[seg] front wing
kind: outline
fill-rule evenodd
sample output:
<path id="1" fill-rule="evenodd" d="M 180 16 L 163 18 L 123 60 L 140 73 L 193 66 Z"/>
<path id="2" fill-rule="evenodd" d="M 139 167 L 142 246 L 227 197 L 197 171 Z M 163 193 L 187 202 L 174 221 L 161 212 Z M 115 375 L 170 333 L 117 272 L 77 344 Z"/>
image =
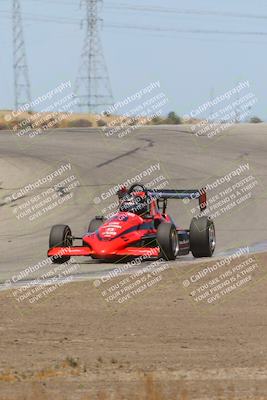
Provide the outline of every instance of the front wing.
<path id="1" fill-rule="evenodd" d="M 110 258 L 118 256 L 132 256 L 159 257 L 160 255 L 160 247 L 130 247 L 124 248 L 120 250 L 116 250 L 109 252 L 102 250 L 98 253 L 95 252 L 90 248 L 86 246 L 73 246 L 71 247 L 56 247 L 49 249 L 48 253 L 48 257 L 76 256 L 93 256 L 97 258 Z"/>

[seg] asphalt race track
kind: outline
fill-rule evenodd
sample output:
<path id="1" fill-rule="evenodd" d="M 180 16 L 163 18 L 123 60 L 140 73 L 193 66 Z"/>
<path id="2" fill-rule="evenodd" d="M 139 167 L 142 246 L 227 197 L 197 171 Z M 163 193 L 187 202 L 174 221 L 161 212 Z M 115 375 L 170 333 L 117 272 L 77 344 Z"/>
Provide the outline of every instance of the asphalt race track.
<path id="1" fill-rule="evenodd" d="M 105 210 L 111 211 L 116 198 L 113 194 L 115 185 L 142 174 L 144 183 L 153 181 L 165 182 L 170 189 L 199 188 L 224 176 L 237 169 L 241 165 L 249 165 L 249 170 L 238 177 L 238 181 L 251 174 L 257 182 L 251 196 L 237 206 L 215 218 L 217 238 L 217 255 L 234 248 L 265 242 L 267 237 L 267 168 L 266 145 L 267 128 L 265 124 L 239 124 L 213 138 L 195 136 L 188 126 L 172 126 L 144 127 L 121 139 L 114 136 L 105 137 L 102 131 L 95 129 L 60 129 L 33 138 L 19 137 L 7 131 L 0 131 L 0 281 L 4 282 L 25 269 L 45 259 L 48 246 L 48 238 L 51 225 L 61 223 L 70 225 L 73 234 L 78 236 L 86 231 L 91 218 Z M 65 196 L 67 200 L 50 209 L 46 208 L 42 215 L 29 218 L 33 213 L 26 215 L 27 201 L 31 201 L 30 206 L 40 203 L 40 195 L 47 190 L 42 199 L 47 198 L 50 188 L 67 177 L 74 175 L 66 185 L 56 187 L 61 199 Z M 78 275 L 93 277 L 113 268 L 114 264 L 102 263 L 82 258 L 77 260 L 80 265 Z M 169 204 L 169 211 L 180 226 L 188 227 L 192 214 L 185 203 L 172 200 Z M 69 163 L 72 167 L 54 180 L 41 184 L 18 198 L 19 191 Z M 71 179 L 77 182 L 74 187 L 64 192 Z M 227 190 L 228 183 L 217 186 L 216 191 Z M 183 257 L 183 261 L 192 260 L 191 256 Z"/>

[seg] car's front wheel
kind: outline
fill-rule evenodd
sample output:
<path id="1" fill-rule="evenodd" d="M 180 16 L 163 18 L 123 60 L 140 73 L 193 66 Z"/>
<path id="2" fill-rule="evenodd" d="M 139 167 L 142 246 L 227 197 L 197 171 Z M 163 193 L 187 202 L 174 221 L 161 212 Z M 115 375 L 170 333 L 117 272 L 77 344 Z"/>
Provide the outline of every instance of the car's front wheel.
<path id="1" fill-rule="evenodd" d="M 175 260 L 178 254 L 179 250 L 179 244 L 177 232 L 176 228 L 173 224 L 169 223 L 161 223 L 158 228 L 157 233 L 157 241 L 161 250 L 161 256 L 166 260 Z"/>
<path id="2" fill-rule="evenodd" d="M 68 247 L 72 246 L 72 242 L 73 243 L 71 230 L 68 225 L 54 225 L 51 229 L 49 239 L 49 247 L 50 249 L 56 247 Z M 70 256 L 66 256 L 62 255 L 63 256 L 53 256 L 52 259 L 53 263 L 60 264 L 64 263 L 70 259 Z"/>

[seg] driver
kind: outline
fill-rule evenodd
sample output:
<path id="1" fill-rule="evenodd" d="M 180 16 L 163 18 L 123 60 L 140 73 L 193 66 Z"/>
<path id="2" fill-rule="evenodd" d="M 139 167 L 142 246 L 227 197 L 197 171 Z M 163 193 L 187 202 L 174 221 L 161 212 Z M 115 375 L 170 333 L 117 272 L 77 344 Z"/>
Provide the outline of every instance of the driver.
<path id="1" fill-rule="evenodd" d="M 142 196 L 133 194 L 126 194 L 121 200 L 119 208 L 119 211 L 124 212 L 130 212 L 141 216 L 148 213 L 148 204 L 146 196 Z"/>
<path id="2" fill-rule="evenodd" d="M 149 209 L 148 204 L 147 197 L 145 193 L 139 192 L 138 194 L 130 191 L 127 191 L 127 189 L 123 187 L 118 191 L 119 203 L 119 211 L 124 212 L 130 212 L 139 215 L 143 215 L 149 213 Z"/>

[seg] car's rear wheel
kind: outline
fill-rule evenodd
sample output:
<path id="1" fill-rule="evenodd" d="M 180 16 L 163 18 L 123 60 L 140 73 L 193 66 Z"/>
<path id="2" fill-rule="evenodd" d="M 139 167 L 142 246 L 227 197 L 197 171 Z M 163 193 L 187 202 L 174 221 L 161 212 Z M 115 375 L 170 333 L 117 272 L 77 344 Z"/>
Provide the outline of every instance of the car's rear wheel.
<path id="1" fill-rule="evenodd" d="M 213 221 L 205 216 L 198 218 L 193 218 L 190 225 L 190 249 L 192 253 L 195 258 L 206 257 L 211 257 L 213 254 L 216 246 L 216 242 L 215 227 Z"/>
<path id="2" fill-rule="evenodd" d="M 51 229 L 49 239 L 49 247 L 50 249 L 56 247 L 68 247 L 72 246 L 72 242 L 73 243 L 71 230 L 68 225 L 54 225 Z M 53 256 L 52 259 L 53 263 L 60 264 L 64 263 L 70 259 L 70 256 L 66 256 L 62 255 L 64 256 Z"/>
<path id="3" fill-rule="evenodd" d="M 179 243 L 176 228 L 173 224 L 169 223 L 161 223 L 158 228 L 157 233 L 157 241 L 160 247 L 161 251 L 161 256 L 166 260 L 175 260 L 178 254 L 179 250 Z"/>

